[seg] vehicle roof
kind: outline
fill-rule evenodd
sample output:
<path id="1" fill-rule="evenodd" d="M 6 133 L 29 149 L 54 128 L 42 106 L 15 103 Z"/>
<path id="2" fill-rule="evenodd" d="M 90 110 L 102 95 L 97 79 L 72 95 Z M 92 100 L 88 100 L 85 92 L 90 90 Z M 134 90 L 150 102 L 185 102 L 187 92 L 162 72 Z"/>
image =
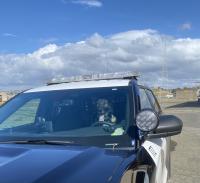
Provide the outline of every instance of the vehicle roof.
<path id="1" fill-rule="evenodd" d="M 75 82 L 65 83 L 49 85 L 36 88 L 25 91 L 24 93 L 39 92 L 48 91 L 65 90 L 76 89 L 93 88 L 113 87 L 126 86 L 128 86 L 130 80 L 128 79 L 115 79 L 111 80 L 105 80 L 89 81 L 85 81 Z"/>

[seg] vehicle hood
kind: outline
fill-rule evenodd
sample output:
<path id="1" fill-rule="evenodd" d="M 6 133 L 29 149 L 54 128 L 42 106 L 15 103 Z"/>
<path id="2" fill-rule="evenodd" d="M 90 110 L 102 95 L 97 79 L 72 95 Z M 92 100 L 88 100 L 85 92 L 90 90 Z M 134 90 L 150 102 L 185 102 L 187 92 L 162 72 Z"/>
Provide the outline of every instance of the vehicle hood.
<path id="1" fill-rule="evenodd" d="M 14 183 L 18 182 L 23 183 L 80 183 L 84 182 L 87 183 L 101 183 L 112 182 L 112 176 L 119 168 L 123 163 L 125 159 L 128 159 L 128 153 L 123 151 L 111 150 L 106 150 L 102 148 L 92 147 L 63 146 L 41 145 L 22 145 L 6 144 L 2 144 L 0 147 L 0 182 L 5 183 Z"/>

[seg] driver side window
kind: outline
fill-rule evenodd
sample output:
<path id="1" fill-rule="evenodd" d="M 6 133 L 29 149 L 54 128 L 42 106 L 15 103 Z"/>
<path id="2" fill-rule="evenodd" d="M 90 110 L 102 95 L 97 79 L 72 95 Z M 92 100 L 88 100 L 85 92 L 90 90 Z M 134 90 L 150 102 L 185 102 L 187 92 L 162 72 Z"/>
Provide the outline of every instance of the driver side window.
<path id="1" fill-rule="evenodd" d="M 145 109 L 149 108 L 147 109 L 152 109 L 152 106 L 150 102 L 146 92 L 145 89 L 141 88 L 139 89 L 140 95 L 140 104 L 141 110 Z"/>
<path id="2" fill-rule="evenodd" d="M 148 90 L 146 90 L 149 97 L 153 106 L 154 110 L 158 113 L 160 112 L 160 108 L 158 102 L 157 102 L 155 97 L 152 92 L 153 91 L 151 91 L 147 89 Z"/>

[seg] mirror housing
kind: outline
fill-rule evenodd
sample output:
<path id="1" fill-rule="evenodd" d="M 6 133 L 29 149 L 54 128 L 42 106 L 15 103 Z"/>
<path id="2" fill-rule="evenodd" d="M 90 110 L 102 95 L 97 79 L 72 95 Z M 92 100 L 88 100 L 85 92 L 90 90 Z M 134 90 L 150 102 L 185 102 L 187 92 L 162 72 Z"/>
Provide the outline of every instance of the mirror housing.
<path id="1" fill-rule="evenodd" d="M 153 138 L 160 138 L 164 137 L 173 136 L 181 133 L 183 124 L 182 120 L 177 117 L 173 115 L 161 115 L 159 119 L 159 124 L 157 128 L 151 133 L 148 133 L 146 138 L 150 139 Z"/>

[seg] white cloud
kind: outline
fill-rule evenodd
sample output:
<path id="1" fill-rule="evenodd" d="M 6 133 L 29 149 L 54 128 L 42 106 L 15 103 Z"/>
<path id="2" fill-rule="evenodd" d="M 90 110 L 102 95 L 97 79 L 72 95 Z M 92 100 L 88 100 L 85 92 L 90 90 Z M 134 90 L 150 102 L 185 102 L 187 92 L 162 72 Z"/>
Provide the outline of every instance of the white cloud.
<path id="1" fill-rule="evenodd" d="M 182 23 L 184 24 L 180 25 L 180 29 L 183 30 L 191 30 L 192 28 L 192 24 L 187 22 L 188 23 Z"/>
<path id="2" fill-rule="evenodd" d="M 101 7 L 103 5 L 101 1 L 97 0 L 73 0 L 72 3 L 77 4 L 85 5 L 89 7 Z"/>
<path id="3" fill-rule="evenodd" d="M 10 33 L 3 33 L 2 36 L 5 37 L 15 37 L 13 38 L 18 37 L 14 34 Z"/>
<path id="4" fill-rule="evenodd" d="M 139 71 L 142 75 L 141 80 L 145 83 L 156 86 L 163 85 L 166 87 L 192 85 L 192 81 L 200 79 L 199 71 L 200 69 L 200 39 L 192 39 L 188 38 L 178 39 L 167 35 L 163 35 L 154 30 L 135 30 L 112 35 L 108 37 L 104 37 L 96 33 L 85 40 L 73 43 L 67 43 L 61 47 L 54 44 L 50 44 L 32 53 L 26 54 L 0 54 L 0 84 L 1 88 L 9 87 L 13 87 L 17 88 L 34 86 L 42 84 L 57 76 L 67 76 L 92 73 L 124 71 L 130 70 Z M 166 67 L 165 72 L 161 72 L 164 65 Z"/>

